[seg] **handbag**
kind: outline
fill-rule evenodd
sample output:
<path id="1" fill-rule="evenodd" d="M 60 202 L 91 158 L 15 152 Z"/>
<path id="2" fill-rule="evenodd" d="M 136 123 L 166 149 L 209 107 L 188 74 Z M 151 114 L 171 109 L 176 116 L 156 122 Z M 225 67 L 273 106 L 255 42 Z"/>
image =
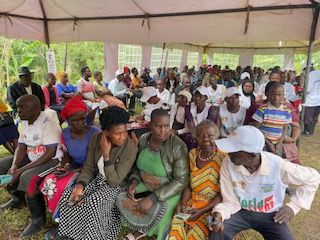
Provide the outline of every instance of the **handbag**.
<path id="1" fill-rule="evenodd" d="M 0 127 L 4 127 L 10 125 L 14 125 L 14 121 L 12 115 L 11 116 L 12 112 L 3 112 L 5 113 L 0 113 Z"/>

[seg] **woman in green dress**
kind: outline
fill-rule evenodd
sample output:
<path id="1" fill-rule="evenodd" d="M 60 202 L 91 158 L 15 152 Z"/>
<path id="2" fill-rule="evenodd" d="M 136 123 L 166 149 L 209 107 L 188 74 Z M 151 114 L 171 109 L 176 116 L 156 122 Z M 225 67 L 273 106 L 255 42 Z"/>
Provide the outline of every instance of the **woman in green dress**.
<path id="1" fill-rule="evenodd" d="M 187 185 L 189 176 L 188 157 L 187 147 L 180 138 L 171 133 L 169 116 L 166 110 L 160 109 L 156 109 L 151 113 L 150 132 L 141 136 L 139 142 L 139 153 L 131 179 L 128 191 L 119 195 L 117 199 L 117 205 L 121 213 L 124 223 L 131 229 L 135 231 L 125 237 L 128 239 L 138 239 L 144 236 L 157 236 L 158 240 L 164 239 L 169 230 L 174 210 L 180 200 L 182 192 Z"/>

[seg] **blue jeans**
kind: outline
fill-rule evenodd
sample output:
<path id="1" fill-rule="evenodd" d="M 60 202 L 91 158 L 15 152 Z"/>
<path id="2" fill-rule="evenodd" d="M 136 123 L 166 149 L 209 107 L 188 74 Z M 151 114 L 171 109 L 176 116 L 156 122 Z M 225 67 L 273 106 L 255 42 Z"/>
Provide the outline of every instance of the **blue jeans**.
<path id="1" fill-rule="evenodd" d="M 274 222 L 274 217 L 276 213 L 275 212 L 271 213 L 262 213 L 250 211 L 242 209 L 238 212 L 234 214 L 228 219 L 224 221 L 224 228 L 223 232 L 218 233 L 210 232 L 209 240 L 231 240 L 240 232 L 247 229 L 253 229 L 263 235 L 264 239 L 275 240 L 293 240 L 293 237 L 289 230 L 287 224 L 279 224 Z"/>

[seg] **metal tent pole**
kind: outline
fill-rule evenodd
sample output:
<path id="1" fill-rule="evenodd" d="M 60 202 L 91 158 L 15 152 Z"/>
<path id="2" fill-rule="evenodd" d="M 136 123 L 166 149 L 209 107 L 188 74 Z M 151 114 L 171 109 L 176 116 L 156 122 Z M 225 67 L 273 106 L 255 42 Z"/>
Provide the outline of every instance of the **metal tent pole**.
<path id="1" fill-rule="evenodd" d="M 308 52 L 307 59 L 306 73 L 304 87 L 302 100 L 302 104 L 306 103 L 305 102 L 307 93 L 309 76 L 311 66 L 312 56 L 314 44 L 316 30 L 318 22 L 320 8 L 320 4 L 312 0 L 311 0 L 312 4 L 313 18 L 312 22 L 310 35 L 309 40 Z M 303 130 L 304 126 L 305 106 L 302 105 L 302 109 L 300 117 L 300 126 Z M 300 147 L 300 139 L 298 142 L 298 146 Z"/>

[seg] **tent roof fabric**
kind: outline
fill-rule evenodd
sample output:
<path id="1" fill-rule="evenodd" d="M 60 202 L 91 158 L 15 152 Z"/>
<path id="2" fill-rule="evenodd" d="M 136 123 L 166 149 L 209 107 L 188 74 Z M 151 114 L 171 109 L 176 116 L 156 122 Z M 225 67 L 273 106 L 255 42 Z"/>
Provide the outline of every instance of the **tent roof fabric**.
<path id="1" fill-rule="evenodd" d="M 109 42 L 140 44 L 171 43 L 187 43 L 201 47 L 226 48 L 280 48 L 284 47 L 305 48 L 308 44 L 313 14 L 312 6 L 318 5 L 307 0 L 235 0 L 231 1 L 219 0 L 120 0 L 97 0 L 93 1 L 83 0 L 2 0 L 0 7 L 0 35 L 12 38 L 18 38 L 48 42 L 104 41 Z M 320 27 L 316 31 L 315 39 L 320 41 Z M 245 34 L 246 24 L 248 29 Z"/>

